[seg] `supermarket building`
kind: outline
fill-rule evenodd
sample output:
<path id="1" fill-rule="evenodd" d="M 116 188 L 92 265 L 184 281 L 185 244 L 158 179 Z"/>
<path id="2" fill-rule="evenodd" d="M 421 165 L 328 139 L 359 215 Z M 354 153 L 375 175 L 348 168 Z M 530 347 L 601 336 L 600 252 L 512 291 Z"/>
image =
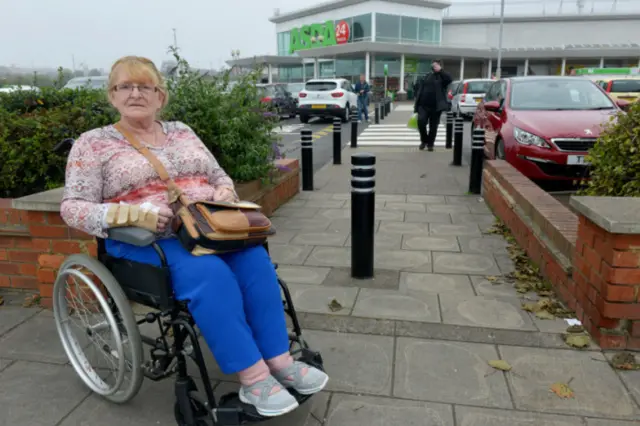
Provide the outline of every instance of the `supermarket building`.
<path id="1" fill-rule="evenodd" d="M 495 73 L 498 53 L 500 1 L 492 3 L 470 2 L 453 4 L 444 0 L 338 0 L 283 14 L 278 12 L 269 20 L 275 24 L 277 54 L 234 59 L 226 62 L 230 65 L 241 67 L 264 66 L 268 81 L 293 82 L 325 77 L 344 77 L 355 82 L 362 73 L 375 85 L 379 85 L 387 68 L 389 89 L 401 94 L 407 93 L 418 76 L 428 71 L 432 59 L 439 58 L 455 79 L 491 77 Z M 640 40 L 637 30 L 640 26 L 640 0 L 511 0 L 506 2 L 503 29 L 502 75 L 564 75 L 570 67 L 620 67 L 640 65 Z"/>

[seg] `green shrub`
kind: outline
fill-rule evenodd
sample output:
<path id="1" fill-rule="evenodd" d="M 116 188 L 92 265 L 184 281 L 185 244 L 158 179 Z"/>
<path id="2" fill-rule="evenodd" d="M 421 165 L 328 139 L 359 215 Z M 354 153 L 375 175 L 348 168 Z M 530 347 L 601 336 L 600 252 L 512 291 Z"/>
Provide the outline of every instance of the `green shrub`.
<path id="1" fill-rule="evenodd" d="M 607 124 L 606 128 L 595 145 L 590 151 L 587 160 L 591 162 L 591 179 L 585 182 L 585 186 L 577 193 L 581 195 L 602 196 L 640 196 L 640 103 L 636 102 L 627 112 L 616 115 L 615 120 Z"/>
<path id="2" fill-rule="evenodd" d="M 62 186 L 64 182 L 66 156 L 53 153 L 53 147 L 64 138 L 76 138 L 86 131 L 118 121 L 118 113 L 109 103 L 105 92 L 95 90 L 43 88 L 41 92 L 22 92 L 0 93 L 0 197 L 14 198 Z M 176 55 L 180 65 L 177 74 L 168 80 L 170 101 L 161 118 L 167 120 L 179 120 L 190 126 L 199 136 L 234 180 L 245 181 L 268 178 L 274 169 L 273 161 L 279 154 L 273 131 L 277 121 L 264 113 L 265 109 L 260 103 L 255 84 L 259 77 L 257 70 L 242 77 L 238 83 L 229 88 L 229 72 L 213 78 L 189 70 L 187 63 Z"/>

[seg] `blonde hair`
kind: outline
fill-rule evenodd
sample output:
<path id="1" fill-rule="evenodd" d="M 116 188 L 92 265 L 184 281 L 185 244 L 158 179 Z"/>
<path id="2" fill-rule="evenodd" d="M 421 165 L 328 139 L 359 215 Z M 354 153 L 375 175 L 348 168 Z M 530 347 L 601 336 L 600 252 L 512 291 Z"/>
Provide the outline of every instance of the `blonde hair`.
<path id="1" fill-rule="evenodd" d="M 108 90 L 113 90 L 119 74 L 123 71 L 128 77 L 128 81 L 139 84 L 146 83 L 153 83 L 164 96 L 162 107 L 166 106 L 168 102 L 168 93 L 164 79 L 162 75 L 151 60 L 147 58 L 138 56 L 126 56 L 119 59 L 112 65 L 108 81 Z"/>

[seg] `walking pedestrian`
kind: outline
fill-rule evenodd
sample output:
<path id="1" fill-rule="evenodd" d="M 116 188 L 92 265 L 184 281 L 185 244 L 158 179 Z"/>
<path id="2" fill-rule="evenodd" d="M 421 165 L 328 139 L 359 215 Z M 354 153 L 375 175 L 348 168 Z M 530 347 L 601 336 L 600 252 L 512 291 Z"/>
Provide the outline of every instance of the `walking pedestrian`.
<path id="1" fill-rule="evenodd" d="M 431 67 L 432 71 L 420 79 L 415 99 L 414 112 L 418 114 L 418 127 L 421 141 L 420 150 L 424 150 L 426 146 L 429 152 L 434 150 L 433 149 L 442 112 L 448 110 L 450 106 L 446 93 L 446 89 L 452 80 L 451 76 L 442 69 L 441 60 L 433 60 Z"/>
<path id="2" fill-rule="evenodd" d="M 363 73 L 360 77 L 360 81 L 355 85 L 355 91 L 358 96 L 357 100 L 358 116 L 358 122 L 361 122 L 363 113 L 367 122 L 369 122 L 368 109 L 368 103 L 370 90 L 370 86 L 366 80 L 366 77 Z"/>

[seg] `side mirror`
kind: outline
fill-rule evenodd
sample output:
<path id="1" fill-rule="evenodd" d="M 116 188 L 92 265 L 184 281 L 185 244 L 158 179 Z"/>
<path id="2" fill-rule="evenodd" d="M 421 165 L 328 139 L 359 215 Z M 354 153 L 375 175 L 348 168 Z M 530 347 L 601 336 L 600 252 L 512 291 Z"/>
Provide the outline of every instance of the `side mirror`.
<path id="1" fill-rule="evenodd" d="M 631 104 L 630 102 L 623 100 L 618 100 L 615 102 L 618 107 L 624 111 L 627 111 L 629 108 Z"/>
<path id="2" fill-rule="evenodd" d="M 498 111 L 501 107 L 501 106 L 500 102 L 496 101 L 488 101 L 483 104 L 485 109 L 493 112 Z"/>

